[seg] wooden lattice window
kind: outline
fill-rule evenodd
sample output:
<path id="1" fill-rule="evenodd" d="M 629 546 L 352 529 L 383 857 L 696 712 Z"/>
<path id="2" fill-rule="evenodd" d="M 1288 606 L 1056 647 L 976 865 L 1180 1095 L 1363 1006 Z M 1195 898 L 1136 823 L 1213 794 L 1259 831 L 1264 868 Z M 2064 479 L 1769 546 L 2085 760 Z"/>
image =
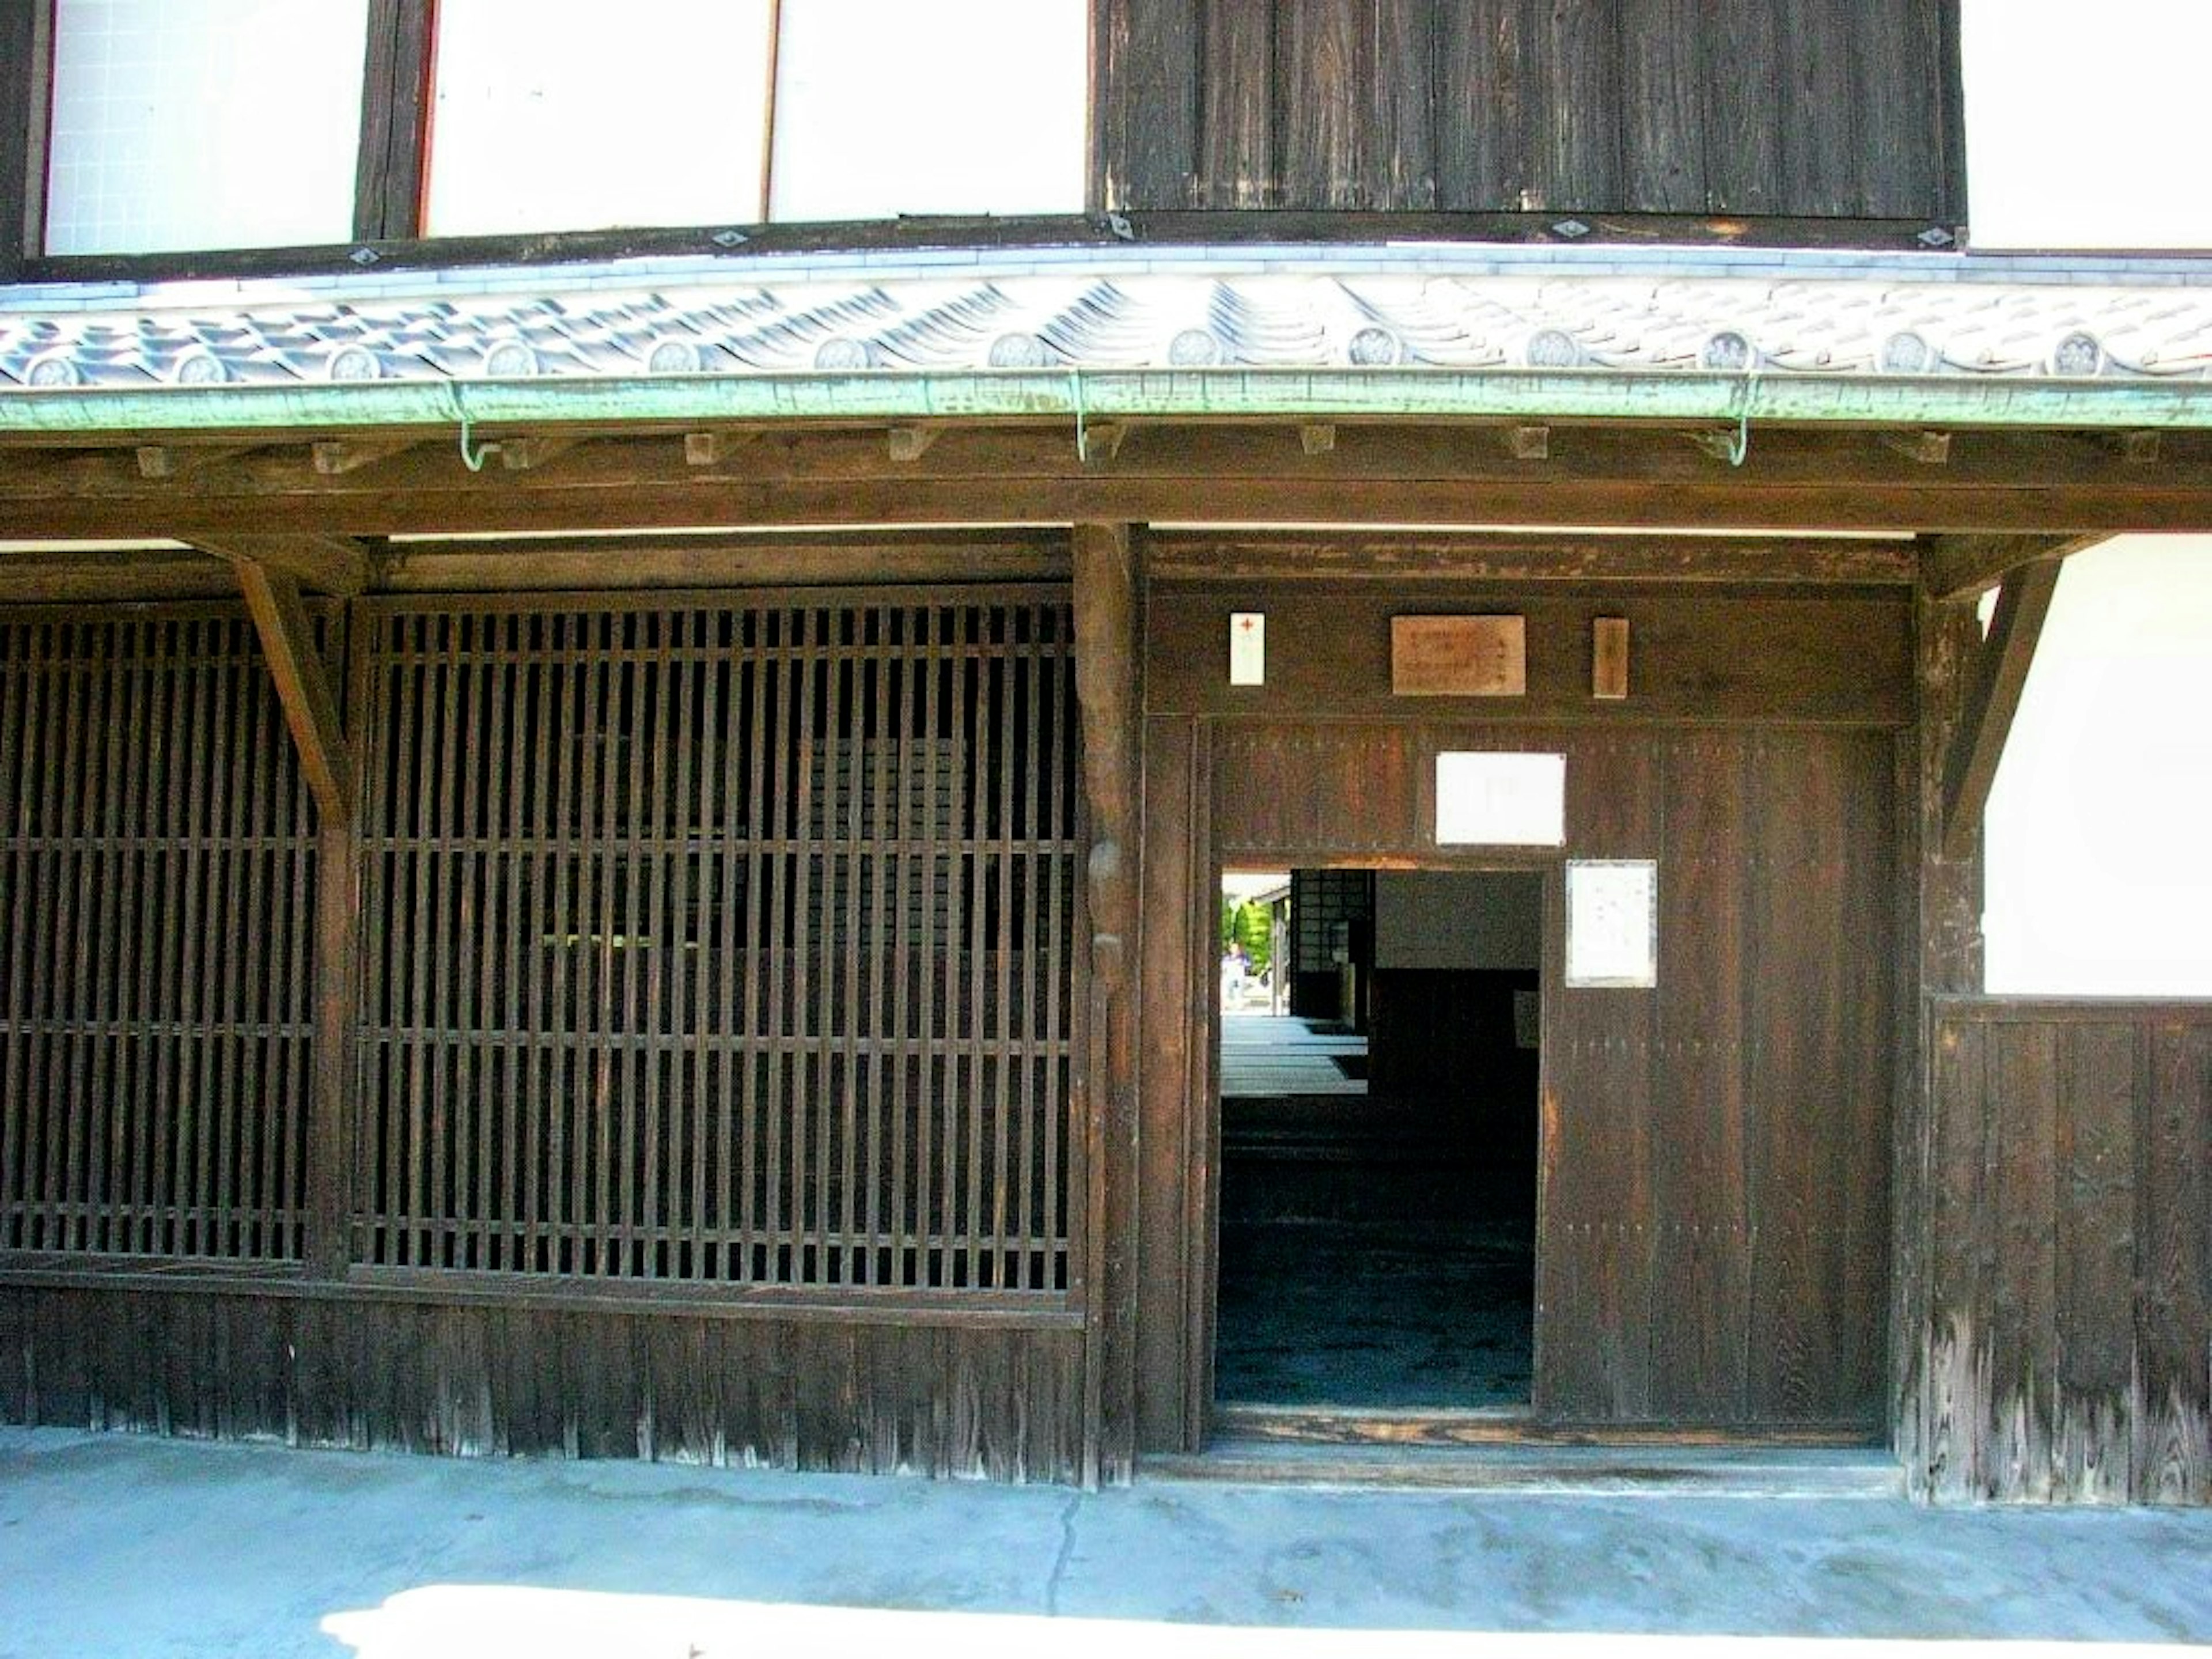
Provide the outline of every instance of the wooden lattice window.
<path id="1" fill-rule="evenodd" d="M 312 1063 L 316 817 L 250 623 L 204 608 L 151 611 L 107 619 L 0 615 L 0 1250 L 289 1261 L 302 1255 L 307 1128 Z"/>
<path id="2" fill-rule="evenodd" d="M 528 603 L 459 611 L 381 600 L 368 607 L 357 707 L 368 753 L 362 840 L 365 959 L 354 1251 L 365 1266 L 710 1283 L 1061 1293 L 1067 1288 L 1077 787 L 1070 621 L 1061 596 L 1024 592 L 991 598 Z"/>

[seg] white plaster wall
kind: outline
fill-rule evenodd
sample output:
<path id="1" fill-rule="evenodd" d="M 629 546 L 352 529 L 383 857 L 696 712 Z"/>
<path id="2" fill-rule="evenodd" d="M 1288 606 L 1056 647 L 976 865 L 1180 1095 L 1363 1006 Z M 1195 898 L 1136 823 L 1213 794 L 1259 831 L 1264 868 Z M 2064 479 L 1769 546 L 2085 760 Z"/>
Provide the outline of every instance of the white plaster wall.
<path id="1" fill-rule="evenodd" d="M 2206 184 L 2206 71 L 2212 60 L 2212 3 L 2191 0 L 1963 0 L 1962 19 L 1971 241 L 1979 248 L 2177 249 L 2212 247 L 2212 190 Z"/>
<path id="2" fill-rule="evenodd" d="M 1999 993 L 2212 996 L 2212 538 L 2125 537 L 2075 556 L 2065 567 L 1990 800 L 1987 822 L 1987 988 Z"/>

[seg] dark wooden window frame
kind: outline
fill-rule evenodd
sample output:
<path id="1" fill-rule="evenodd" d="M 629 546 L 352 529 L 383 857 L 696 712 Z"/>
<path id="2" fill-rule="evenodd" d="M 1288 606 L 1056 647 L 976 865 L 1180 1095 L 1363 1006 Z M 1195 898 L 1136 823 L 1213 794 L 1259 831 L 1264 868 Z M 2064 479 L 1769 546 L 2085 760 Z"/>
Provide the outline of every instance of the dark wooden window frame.
<path id="1" fill-rule="evenodd" d="M 429 238 L 422 234 L 438 0 L 371 0 L 350 241 L 313 246 L 52 256 L 41 252 L 54 0 L 0 0 L 0 283 L 153 280 L 439 269 L 486 264 L 580 263 L 623 258 L 961 247 L 1112 246 L 1124 243 L 1321 243 L 1395 240 L 1553 244 L 1609 241 L 1945 252 L 1923 240 L 1927 221 L 1690 215 L 1215 209 L 1110 213 L 1103 195 L 1102 55 L 1094 46 L 1090 72 L 1092 108 L 1085 212 L 1056 215 L 904 216 L 888 220 L 659 227 Z M 1093 0 L 1094 37 L 1105 1 Z"/>

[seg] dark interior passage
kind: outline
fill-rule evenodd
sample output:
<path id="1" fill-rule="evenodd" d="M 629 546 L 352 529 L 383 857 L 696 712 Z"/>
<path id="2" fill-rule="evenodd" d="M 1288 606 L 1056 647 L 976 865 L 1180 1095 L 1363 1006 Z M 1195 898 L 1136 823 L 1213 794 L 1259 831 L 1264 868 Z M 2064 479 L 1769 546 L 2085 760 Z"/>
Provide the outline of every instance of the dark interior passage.
<path id="1" fill-rule="evenodd" d="M 1236 994 L 1237 969 L 1224 975 L 1221 1066 L 1223 1146 L 1215 1395 L 1225 1403 L 1370 1408 L 1492 1409 L 1525 1406 L 1530 1398 L 1536 1169 L 1541 878 L 1530 872 L 1297 872 L 1293 876 L 1285 963 L 1298 1012 L 1272 1019 Z"/>

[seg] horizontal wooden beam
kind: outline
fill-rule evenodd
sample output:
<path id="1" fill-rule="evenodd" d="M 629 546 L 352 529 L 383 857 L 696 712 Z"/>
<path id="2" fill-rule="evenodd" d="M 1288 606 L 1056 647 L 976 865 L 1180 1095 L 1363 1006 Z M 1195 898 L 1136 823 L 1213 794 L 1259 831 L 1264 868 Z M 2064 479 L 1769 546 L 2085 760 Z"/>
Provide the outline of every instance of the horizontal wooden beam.
<path id="1" fill-rule="evenodd" d="M 243 557 L 234 560 L 240 589 L 254 623 L 308 783 L 327 827 L 351 825 L 355 795 L 353 765 L 329 671 L 315 645 L 313 629 L 295 578 L 289 574 Z"/>
<path id="2" fill-rule="evenodd" d="M 1153 532 L 1146 540 L 1146 568 L 1153 580 L 1425 579 L 1524 582 L 1654 581 L 1745 584 L 1911 586 L 1918 577 L 1915 544 L 1905 538 L 1484 534 Z"/>
<path id="3" fill-rule="evenodd" d="M 1016 532 L 933 531 L 841 537 L 759 534 L 536 538 L 405 542 L 392 544 L 378 562 L 376 588 L 394 592 L 738 586 L 784 586 L 921 583 L 1066 581 L 1070 571 L 1067 532 L 1041 529 Z"/>
<path id="4" fill-rule="evenodd" d="M 2005 579 L 1990 629 L 1978 659 L 1959 727 L 1954 736 L 1944 773 L 1942 819 L 1943 855 L 1954 860 L 1970 857 L 2055 590 L 2061 565 L 2056 558 L 2048 558 L 2014 568 Z"/>
<path id="5" fill-rule="evenodd" d="M 91 549 L 0 554 L 0 604 L 84 603 L 235 596 L 236 578 L 225 565 L 191 550 L 118 550 Z"/>
<path id="6" fill-rule="evenodd" d="M 177 481 L 140 477 L 129 448 L 0 448 L 0 536 L 50 538 L 114 536 L 374 535 L 623 528 L 1106 521 L 1664 526 L 2033 533 L 2212 529 L 2212 434 L 2173 434 L 2160 466 L 2131 466 L 2091 434 L 1955 434 L 1949 465 L 1928 468 L 1898 456 L 1866 432 L 1763 428 L 1741 468 L 1717 467 L 1674 434 L 1651 428 L 1555 428 L 1542 464 L 1516 459 L 1492 429 L 1474 425 L 1395 427 L 1339 424 L 1334 447 L 1311 454 L 1294 428 L 1226 425 L 1128 428 L 1109 464 L 1098 441 L 1086 466 L 1065 425 L 948 428 L 916 461 L 894 462 L 879 428 L 773 429 L 706 466 L 689 464 L 681 432 L 604 435 L 524 471 L 467 471 L 452 442 L 429 444 L 353 473 L 322 476 L 299 444 L 258 450 Z M 355 551 L 325 568 L 298 573 L 313 586 L 348 580 Z"/>
<path id="7" fill-rule="evenodd" d="M 2063 558 L 2110 538 L 2100 533 L 2070 535 L 1996 534 L 1929 536 L 1921 538 L 1922 582 L 1930 597 L 1943 601 L 1975 598 L 2000 585 L 2010 573 L 2033 562 Z"/>
<path id="8" fill-rule="evenodd" d="M 353 597 L 370 585 L 371 557 L 368 550 L 358 541 L 343 536 L 317 532 L 248 533 L 184 537 L 208 555 L 234 562 L 249 562 L 283 574 L 312 590 L 338 597 Z"/>

